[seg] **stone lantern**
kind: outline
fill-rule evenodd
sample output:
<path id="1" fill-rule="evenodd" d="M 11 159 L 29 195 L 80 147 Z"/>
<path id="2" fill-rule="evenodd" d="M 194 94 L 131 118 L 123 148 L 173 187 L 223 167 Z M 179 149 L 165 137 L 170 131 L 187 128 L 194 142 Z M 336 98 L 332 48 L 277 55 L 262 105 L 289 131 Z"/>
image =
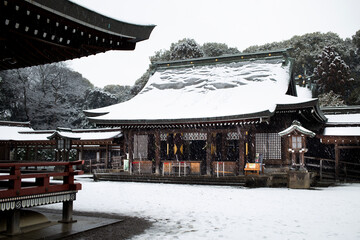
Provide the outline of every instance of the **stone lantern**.
<path id="1" fill-rule="evenodd" d="M 287 137 L 289 141 L 287 142 L 289 143 L 288 150 L 290 152 L 291 156 L 291 166 L 293 169 L 302 170 L 306 170 L 304 156 L 308 149 L 306 147 L 306 137 L 314 137 L 315 133 L 303 127 L 302 126 L 300 122 L 296 120 L 294 120 L 291 126 L 288 128 L 280 132 L 279 135 L 282 137 Z"/>
<path id="2" fill-rule="evenodd" d="M 288 138 L 288 150 L 291 156 L 291 170 L 293 170 L 289 172 L 289 182 L 288 186 L 291 188 L 309 188 L 311 180 L 310 175 L 307 170 L 305 164 L 305 160 L 304 155 L 307 151 L 306 144 L 306 137 L 313 137 L 317 134 L 303 127 L 299 121 L 294 120 L 291 126 L 284 130 L 278 134 L 282 137 Z"/>
<path id="3" fill-rule="evenodd" d="M 56 155 L 56 160 L 59 161 L 69 161 L 69 155 L 72 145 L 72 140 L 78 140 L 81 138 L 77 138 L 69 136 L 68 135 L 70 134 L 64 134 L 59 131 L 55 131 L 52 135 L 48 137 L 48 139 L 53 140 L 55 140 L 56 143 L 55 150 L 57 154 Z"/>

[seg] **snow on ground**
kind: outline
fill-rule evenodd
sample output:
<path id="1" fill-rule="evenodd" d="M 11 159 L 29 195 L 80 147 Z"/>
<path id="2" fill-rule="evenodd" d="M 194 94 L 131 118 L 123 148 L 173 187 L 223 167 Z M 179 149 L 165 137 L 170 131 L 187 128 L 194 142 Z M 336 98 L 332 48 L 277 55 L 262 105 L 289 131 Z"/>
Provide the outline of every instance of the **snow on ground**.
<path id="1" fill-rule="evenodd" d="M 154 226 L 141 235 L 133 239 L 360 239 L 360 184 L 351 184 L 335 187 L 312 190 L 295 190 L 283 188 L 258 188 L 254 189 L 225 186 L 176 185 L 166 184 L 107 182 L 94 182 L 88 179 L 79 178 L 84 190 L 79 191 L 73 208 L 78 211 L 88 211 L 112 213 L 146 218 L 154 222 Z M 62 204 L 46 206 L 60 209 Z"/>

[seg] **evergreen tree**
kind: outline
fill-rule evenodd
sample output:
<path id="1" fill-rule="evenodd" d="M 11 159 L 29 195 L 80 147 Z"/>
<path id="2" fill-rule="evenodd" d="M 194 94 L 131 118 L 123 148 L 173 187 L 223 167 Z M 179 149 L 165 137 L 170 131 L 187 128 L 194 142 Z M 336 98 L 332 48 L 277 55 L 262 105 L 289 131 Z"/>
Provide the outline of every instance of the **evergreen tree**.
<path id="1" fill-rule="evenodd" d="M 151 75 L 150 73 L 151 71 L 151 66 L 135 83 L 131 88 L 131 95 L 134 96 L 138 94 L 141 91 L 148 81 Z"/>
<path id="2" fill-rule="evenodd" d="M 208 42 L 210 43 L 204 43 L 201 48 L 204 53 L 204 56 L 209 57 L 215 57 L 227 54 L 237 54 L 241 52 L 236 48 L 230 48 L 226 45 L 228 44 L 220 43 Z"/>
<path id="3" fill-rule="evenodd" d="M 203 51 L 202 51 L 200 46 L 194 39 L 190 39 L 186 38 L 181 40 L 180 40 L 176 43 L 171 44 L 170 51 L 170 60 L 181 60 L 195 58 L 203 57 L 204 55 Z"/>
<path id="4" fill-rule="evenodd" d="M 289 49 L 290 58 L 291 57 L 295 59 L 293 68 L 295 75 L 307 73 L 312 73 L 316 65 L 315 61 L 325 46 L 333 46 L 336 50 L 343 58 L 346 61 L 350 62 L 352 59 L 351 54 L 353 47 L 351 43 L 343 40 L 335 33 L 330 32 L 326 33 L 314 32 L 315 33 L 310 33 L 299 36 L 294 36 L 288 40 L 286 40 L 279 42 L 268 43 L 263 45 L 257 46 L 257 45 L 246 48 L 243 52 L 250 53 L 273 50 L 285 49 Z"/>
<path id="5" fill-rule="evenodd" d="M 103 107 L 111 105 L 118 103 L 118 100 L 116 96 L 110 93 L 109 93 L 97 88 L 93 89 L 86 90 L 83 101 L 84 103 L 83 108 L 86 109 L 94 109 Z"/>
<path id="6" fill-rule="evenodd" d="M 355 46 L 357 50 L 357 53 L 360 54 L 359 49 L 360 51 L 360 30 L 358 30 L 355 35 L 352 36 L 352 41 Z"/>
<path id="7" fill-rule="evenodd" d="M 319 95 L 319 103 L 320 107 L 333 106 L 344 106 L 345 104 L 344 100 L 343 100 L 339 94 L 335 94 L 332 90 L 328 93 L 324 93 Z"/>
<path id="8" fill-rule="evenodd" d="M 131 92 L 131 88 L 130 86 L 112 85 L 105 85 L 103 89 L 104 91 L 112 94 L 116 96 L 118 100 L 118 102 L 123 102 L 128 100 L 132 97 Z"/>
<path id="9" fill-rule="evenodd" d="M 318 93 L 328 93 L 331 91 L 342 96 L 345 100 L 349 97 L 350 93 L 349 85 L 351 80 L 354 80 L 350 76 L 350 69 L 348 65 L 342 60 L 340 55 L 335 51 L 334 47 L 327 46 L 323 50 L 316 61 L 317 65 L 314 70 L 314 79 L 319 81 L 317 82 L 318 88 Z"/>
<path id="10" fill-rule="evenodd" d="M 162 49 L 160 50 L 155 52 L 155 55 L 150 57 L 150 59 L 151 63 L 160 62 L 170 61 L 171 59 L 170 54 L 171 56 L 171 54 L 170 50 Z"/>

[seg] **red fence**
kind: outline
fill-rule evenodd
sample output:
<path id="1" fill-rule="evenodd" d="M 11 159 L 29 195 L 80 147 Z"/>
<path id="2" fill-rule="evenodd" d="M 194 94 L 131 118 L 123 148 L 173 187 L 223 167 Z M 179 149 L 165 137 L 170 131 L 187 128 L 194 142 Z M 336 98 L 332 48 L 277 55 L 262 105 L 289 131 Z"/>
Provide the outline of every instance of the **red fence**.
<path id="1" fill-rule="evenodd" d="M 40 162 L 18 163 L 0 163 L 0 170 L 5 174 L 0 176 L 0 199 L 4 198 L 24 196 L 47 193 L 51 193 L 74 190 L 81 190 L 81 183 L 74 183 L 74 176 L 77 175 L 83 174 L 83 171 L 74 170 L 73 166 L 83 164 L 83 161 L 66 162 Z M 26 168 L 33 167 L 51 167 L 53 166 L 64 166 L 64 171 L 60 172 L 50 171 L 40 172 L 42 171 L 30 172 L 25 170 Z M 50 183 L 50 177 L 63 177 L 63 183 Z M 35 182 L 29 182 L 28 179 L 35 179 Z"/>

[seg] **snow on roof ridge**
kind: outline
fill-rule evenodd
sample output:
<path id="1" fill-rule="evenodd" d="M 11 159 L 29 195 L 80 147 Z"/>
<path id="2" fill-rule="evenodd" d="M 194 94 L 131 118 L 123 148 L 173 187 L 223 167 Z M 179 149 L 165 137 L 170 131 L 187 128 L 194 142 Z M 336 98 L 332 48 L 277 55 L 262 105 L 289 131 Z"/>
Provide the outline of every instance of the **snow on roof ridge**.
<path id="1" fill-rule="evenodd" d="M 267 60 L 265 59 L 284 58 L 288 58 L 288 49 L 280 49 L 278 50 L 266 51 L 251 53 L 228 54 L 223 55 L 214 57 L 205 57 L 186 59 L 181 60 L 161 61 L 151 63 L 156 67 L 169 67 L 175 65 L 185 65 L 199 63 L 203 63 L 208 64 L 212 63 L 214 64 L 223 62 L 234 61 L 251 61 L 255 59 L 262 59 Z"/>

